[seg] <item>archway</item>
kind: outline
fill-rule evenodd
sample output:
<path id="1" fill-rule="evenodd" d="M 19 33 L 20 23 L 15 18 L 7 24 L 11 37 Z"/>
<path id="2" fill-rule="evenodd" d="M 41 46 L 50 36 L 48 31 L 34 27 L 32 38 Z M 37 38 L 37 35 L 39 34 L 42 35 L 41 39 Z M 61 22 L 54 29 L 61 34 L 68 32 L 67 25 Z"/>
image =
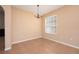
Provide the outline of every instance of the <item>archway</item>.
<path id="1" fill-rule="evenodd" d="M 5 14 L 4 16 L 5 13 L 4 10 L 2 6 L 0 6 L 0 51 L 4 50 L 5 48 L 5 21 L 4 23 L 5 16 L 4 18 Z"/>

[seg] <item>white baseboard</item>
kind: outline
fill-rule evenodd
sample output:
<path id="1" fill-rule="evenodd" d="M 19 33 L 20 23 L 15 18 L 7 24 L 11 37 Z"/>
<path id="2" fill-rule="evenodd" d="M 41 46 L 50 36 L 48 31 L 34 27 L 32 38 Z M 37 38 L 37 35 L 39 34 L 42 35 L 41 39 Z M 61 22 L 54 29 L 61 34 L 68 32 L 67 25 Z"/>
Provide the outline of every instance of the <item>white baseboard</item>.
<path id="1" fill-rule="evenodd" d="M 5 51 L 11 50 L 11 47 L 7 48 L 5 48 Z"/>
<path id="2" fill-rule="evenodd" d="M 57 42 L 61 44 L 63 44 L 67 46 L 72 47 L 78 49 L 79 49 L 79 47 L 78 47 L 74 45 L 69 44 L 64 42 L 58 41 L 48 37 L 44 37 L 42 38 L 48 39 L 52 41 Z"/>
<path id="3" fill-rule="evenodd" d="M 23 40 L 15 42 L 12 42 L 12 44 L 15 44 L 20 43 L 26 41 L 32 40 L 35 39 L 43 37 L 41 36 L 37 36 L 39 37 L 34 37 Z"/>

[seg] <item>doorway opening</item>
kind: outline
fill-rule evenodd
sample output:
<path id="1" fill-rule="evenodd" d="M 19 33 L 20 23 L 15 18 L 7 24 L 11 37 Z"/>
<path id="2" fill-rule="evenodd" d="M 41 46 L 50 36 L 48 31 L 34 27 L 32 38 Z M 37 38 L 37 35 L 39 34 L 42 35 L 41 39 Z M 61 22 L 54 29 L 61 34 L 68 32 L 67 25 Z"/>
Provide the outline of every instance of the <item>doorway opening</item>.
<path id="1" fill-rule="evenodd" d="M 4 50 L 5 46 L 5 19 L 4 21 L 5 17 L 4 19 L 5 14 L 4 16 L 5 13 L 4 10 L 2 6 L 0 6 L 0 51 Z"/>

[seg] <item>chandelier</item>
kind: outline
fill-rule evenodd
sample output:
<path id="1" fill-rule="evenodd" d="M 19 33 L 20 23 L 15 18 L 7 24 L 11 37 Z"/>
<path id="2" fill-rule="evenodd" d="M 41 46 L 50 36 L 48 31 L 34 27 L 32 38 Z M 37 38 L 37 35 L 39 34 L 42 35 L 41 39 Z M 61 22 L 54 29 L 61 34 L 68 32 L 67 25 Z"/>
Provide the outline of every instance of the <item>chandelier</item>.
<path id="1" fill-rule="evenodd" d="M 39 11 L 39 5 L 37 5 L 37 11 L 36 18 L 40 18 Z"/>

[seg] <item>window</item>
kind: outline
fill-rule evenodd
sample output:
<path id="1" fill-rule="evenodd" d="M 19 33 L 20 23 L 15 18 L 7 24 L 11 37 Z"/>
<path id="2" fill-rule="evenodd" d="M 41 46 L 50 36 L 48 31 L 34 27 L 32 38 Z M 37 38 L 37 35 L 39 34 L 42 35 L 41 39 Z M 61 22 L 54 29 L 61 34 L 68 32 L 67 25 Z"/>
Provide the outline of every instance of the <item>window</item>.
<path id="1" fill-rule="evenodd" d="M 56 16 L 49 16 L 45 18 L 45 33 L 54 34 L 56 33 Z"/>

